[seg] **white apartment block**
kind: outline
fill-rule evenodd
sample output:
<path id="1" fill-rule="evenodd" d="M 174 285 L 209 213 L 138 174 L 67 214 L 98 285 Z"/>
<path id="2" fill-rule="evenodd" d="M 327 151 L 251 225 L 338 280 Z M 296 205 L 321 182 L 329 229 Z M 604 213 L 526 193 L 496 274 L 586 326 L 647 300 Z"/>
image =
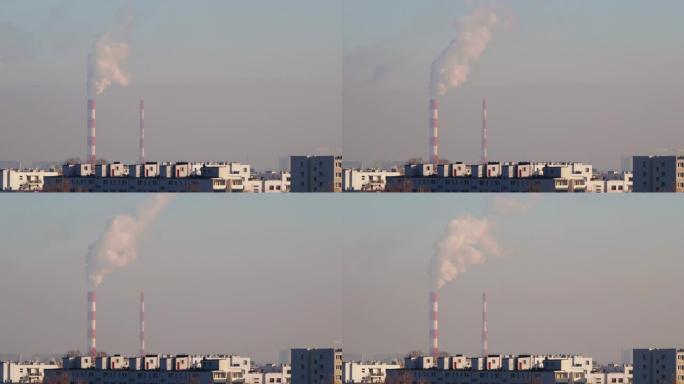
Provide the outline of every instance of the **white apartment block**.
<path id="1" fill-rule="evenodd" d="M 288 172 L 266 172 L 266 173 L 253 177 L 245 182 L 244 191 L 254 193 L 277 193 L 290 192 L 291 184 L 291 174 Z"/>
<path id="2" fill-rule="evenodd" d="M 291 192 L 341 192 L 343 173 L 341 156 L 291 156 L 290 160 L 291 170 Z"/>
<path id="3" fill-rule="evenodd" d="M 490 355 L 483 357 L 468 358 L 460 355 L 435 358 L 431 357 L 418 357 L 405 359 L 405 368 L 388 370 L 386 382 L 392 384 L 396 383 L 455 384 L 568 384 L 587 384 L 587 374 L 591 371 L 592 359 L 579 356 L 540 356 L 528 355 L 512 356 Z"/>
<path id="4" fill-rule="evenodd" d="M 261 366 L 244 375 L 244 384 L 290 384 L 291 380 L 291 369 L 290 365 L 286 364 L 274 365 L 271 364 L 267 365 Z"/>
<path id="5" fill-rule="evenodd" d="M 32 169 L 17 170 L 15 169 L 0 169 L 1 182 L 0 191 L 42 191 L 43 189 L 45 177 L 53 176 L 57 176 L 59 172 L 53 171 L 48 171 Z"/>
<path id="6" fill-rule="evenodd" d="M 629 364 L 624 365 L 610 365 L 591 372 L 587 374 L 587 384 L 633 384 L 633 366 Z"/>
<path id="7" fill-rule="evenodd" d="M 384 383 L 386 378 L 386 373 L 388 369 L 398 369 L 402 367 L 398 364 L 391 364 L 379 362 L 343 362 L 342 382 L 346 384 L 377 383 Z"/>
<path id="8" fill-rule="evenodd" d="M 684 156 L 633 156 L 634 192 L 684 192 Z"/>
<path id="9" fill-rule="evenodd" d="M 301 348 L 297 349 L 291 349 L 291 380 L 292 384 L 341 384 L 343 363 L 342 358 L 342 350 L 330 348 L 308 349 Z"/>
<path id="10" fill-rule="evenodd" d="M 371 192 L 384 191 L 386 186 L 386 178 L 392 176 L 400 176 L 400 172 L 396 171 L 391 171 L 376 169 L 361 170 L 357 169 L 344 169 L 343 174 L 343 191 L 352 192 Z"/>
<path id="11" fill-rule="evenodd" d="M 94 167 L 89 164 L 65 164 L 62 168 L 62 174 L 45 178 L 44 191 L 55 192 L 244 192 L 245 182 L 251 177 L 251 166 L 238 163 L 190 163 L 186 162 L 172 163 L 164 163 L 148 162 L 144 164 L 126 165 L 116 162 L 107 164 L 99 164 Z"/>
<path id="12" fill-rule="evenodd" d="M 680 384 L 684 383 L 684 349 L 667 348 L 669 349 L 633 349 L 634 384 Z"/>
<path id="13" fill-rule="evenodd" d="M 582 163 L 533 163 L 529 162 L 513 163 L 491 162 L 487 164 L 467 165 L 461 162 L 445 164 L 407 164 L 404 169 L 404 175 L 388 177 L 386 190 L 400 192 L 404 191 L 415 192 L 587 192 L 587 182 L 592 179 L 593 166 Z"/>
<path id="14" fill-rule="evenodd" d="M 251 364 L 248 358 L 246 364 L 244 358 L 231 356 L 205 357 L 182 355 L 171 356 L 147 355 L 143 357 L 125 357 L 116 355 L 114 356 L 93 358 L 89 357 L 64 357 L 62 368 L 45 369 L 45 384 L 62 383 L 71 384 L 191 384 L 243 383 L 245 371 Z"/>
<path id="15" fill-rule="evenodd" d="M 49 364 L 34 362 L 16 362 L 4 361 L 0 363 L 0 384 L 19 383 L 42 383 L 44 378 L 44 373 L 46 369 L 54 369 L 59 367 L 55 364 Z"/>
<path id="16" fill-rule="evenodd" d="M 587 192 L 600 193 L 614 193 L 633 192 L 633 176 L 632 172 L 623 172 L 621 173 L 609 172 L 598 178 L 593 178 L 587 181 Z"/>

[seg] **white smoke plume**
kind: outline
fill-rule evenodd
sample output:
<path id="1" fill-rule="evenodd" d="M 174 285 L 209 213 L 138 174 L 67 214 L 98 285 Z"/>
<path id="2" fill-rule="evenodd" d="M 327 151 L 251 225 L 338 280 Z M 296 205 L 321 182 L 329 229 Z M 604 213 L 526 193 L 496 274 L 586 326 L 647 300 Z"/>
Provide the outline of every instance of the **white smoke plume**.
<path id="1" fill-rule="evenodd" d="M 136 216 L 125 214 L 118 215 L 109 223 L 106 230 L 96 242 L 90 245 L 86 258 L 87 281 L 89 289 L 94 289 L 101 284 L 105 276 L 117 269 L 122 268 L 136 260 L 137 256 L 137 242 L 170 201 L 171 196 L 163 194 L 157 194 L 152 200 L 144 203 L 139 209 Z"/>
<path id="2" fill-rule="evenodd" d="M 493 8 L 481 7 L 476 9 L 471 13 L 461 18 L 458 23 L 459 29 L 459 34 L 441 53 L 431 66 L 430 84 L 429 89 L 432 98 L 442 95 L 450 88 L 458 87 L 467 80 L 472 62 L 478 59 L 484 52 L 492 37 L 492 32 L 500 22 L 500 18 Z"/>
<path id="3" fill-rule="evenodd" d="M 117 84 L 124 87 L 130 84 L 131 80 L 130 74 L 123 69 L 121 65 L 128 57 L 130 53 L 129 37 L 133 19 L 132 7 L 129 5 L 125 18 L 119 27 L 100 35 L 94 42 L 88 57 L 88 74 L 87 83 L 88 97 L 92 98 L 100 94 L 113 84 Z"/>
<path id="4" fill-rule="evenodd" d="M 464 272 L 472 265 L 483 264 L 489 256 L 497 256 L 503 254 L 492 234 L 493 223 L 485 218 L 479 219 L 466 214 L 451 221 L 441 239 L 435 245 L 435 252 L 431 258 L 429 270 L 430 280 L 432 290 L 438 290 L 446 283 L 451 281 Z"/>

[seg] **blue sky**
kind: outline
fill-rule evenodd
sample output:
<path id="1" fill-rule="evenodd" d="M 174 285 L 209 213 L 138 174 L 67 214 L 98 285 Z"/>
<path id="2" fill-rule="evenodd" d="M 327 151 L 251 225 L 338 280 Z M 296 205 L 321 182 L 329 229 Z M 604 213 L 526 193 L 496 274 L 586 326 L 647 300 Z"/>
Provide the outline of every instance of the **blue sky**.
<path id="1" fill-rule="evenodd" d="M 474 267 L 441 289 L 442 347 L 450 352 L 474 354 L 479 351 L 480 294 L 486 289 L 490 298 L 490 350 L 505 353 L 560 352 L 587 353 L 603 361 L 618 360 L 621 349 L 637 346 L 670 346 L 684 343 L 671 318 L 683 315 L 675 289 L 683 263 L 679 221 L 683 214 L 678 195 L 654 199 L 649 196 L 544 196 L 532 201 L 531 210 L 510 216 L 491 211 L 491 195 L 434 195 L 426 196 L 271 196 L 265 198 L 177 195 L 140 242 L 138 261 L 107 276 L 98 290 L 98 346 L 110 352 L 134 353 L 136 347 L 137 291 L 146 290 L 149 349 L 156 352 L 224 352 L 249 354 L 261 361 L 277 359 L 278 350 L 297 345 L 332 345 L 339 340 L 346 351 L 371 357 L 379 353 L 401 353 L 427 347 L 427 267 L 435 245 L 450 220 L 466 213 L 494 221 L 493 234 L 506 254 Z M 111 218 L 120 213 L 130 213 L 149 196 L 66 195 L 43 199 L 12 195 L 2 196 L 0 280 L 6 307 L 0 339 L 4 352 L 37 353 L 82 349 L 85 341 L 85 255 L 89 245 L 98 238 Z"/>

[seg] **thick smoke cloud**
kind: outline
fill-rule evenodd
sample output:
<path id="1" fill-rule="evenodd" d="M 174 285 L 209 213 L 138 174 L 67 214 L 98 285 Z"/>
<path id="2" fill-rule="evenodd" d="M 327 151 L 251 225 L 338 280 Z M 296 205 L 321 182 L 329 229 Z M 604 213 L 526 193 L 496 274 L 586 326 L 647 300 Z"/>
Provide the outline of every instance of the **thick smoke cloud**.
<path id="1" fill-rule="evenodd" d="M 486 218 L 479 219 L 468 215 L 463 215 L 451 221 L 442 237 L 435 245 L 435 252 L 431 259 L 429 270 L 431 289 L 436 290 L 466 271 L 470 266 L 484 263 L 489 256 L 501 255 L 502 251 L 493 236 L 492 231 L 493 224 Z"/>
<path id="2" fill-rule="evenodd" d="M 100 94 L 113 84 L 117 84 L 124 87 L 130 84 L 131 80 L 131 75 L 122 68 L 122 63 L 127 59 L 130 54 L 130 46 L 129 41 L 130 31 L 132 27 L 133 15 L 130 4 L 124 20 L 119 27 L 100 35 L 94 42 L 88 57 L 88 77 L 87 81 L 88 97 L 92 98 Z"/>
<path id="3" fill-rule="evenodd" d="M 105 232 L 97 241 L 90 246 L 86 259 L 87 283 L 90 290 L 94 289 L 101 284 L 105 276 L 117 269 L 125 267 L 137 258 L 137 242 L 171 200 L 170 195 L 158 194 L 152 200 L 145 203 L 140 207 L 136 216 L 126 214 L 118 215 L 109 223 Z"/>
<path id="4" fill-rule="evenodd" d="M 472 62 L 478 59 L 483 53 L 491 40 L 493 31 L 500 22 L 500 18 L 492 8 L 476 8 L 471 14 L 460 18 L 459 23 L 459 35 L 444 49 L 436 60 L 432 63 L 429 90 L 432 98 L 442 95 L 450 88 L 458 87 L 467 80 Z"/>

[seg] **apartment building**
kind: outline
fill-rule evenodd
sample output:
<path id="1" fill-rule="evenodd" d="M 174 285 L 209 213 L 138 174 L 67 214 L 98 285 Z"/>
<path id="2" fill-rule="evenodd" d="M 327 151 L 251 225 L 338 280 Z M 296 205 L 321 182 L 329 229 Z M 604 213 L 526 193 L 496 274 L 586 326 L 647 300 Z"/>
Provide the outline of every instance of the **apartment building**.
<path id="1" fill-rule="evenodd" d="M 291 350 L 291 380 L 292 384 L 342 384 L 342 372 L 343 368 L 342 353 L 342 349 L 324 348 L 315 348 L 313 349 L 301 348 Z"/>
<path id="2" fill-rule="evenodd" d="M 341 156 L 291 156 L 291 192 L 341 192 L 343 175 Z"/>

